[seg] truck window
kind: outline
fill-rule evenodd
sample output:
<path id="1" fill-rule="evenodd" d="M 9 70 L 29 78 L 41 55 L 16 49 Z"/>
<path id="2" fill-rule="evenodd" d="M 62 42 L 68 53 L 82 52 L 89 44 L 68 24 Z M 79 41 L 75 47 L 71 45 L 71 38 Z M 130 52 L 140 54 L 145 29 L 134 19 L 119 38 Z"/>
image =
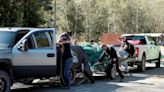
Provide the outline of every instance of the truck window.
<path id="1" fill-rule="evenodd" d="M 26 38 L 28 39 L 29 49 L 35 49 L 35 46 L 34 41 L 31 35 L 30 37 Z"/>
<path id="2" fill-rule="evenodd" d="M 49 43 L 51 48 L 52 47 L 53 49 L 53 36 L 52 38 L 53 32 L 45 32 L 47 37 L 48 37 Z"/>
<path id="3" fill-rule="evenodd" d="M 36 48 L 42 48 L 51 47 L 51 46 L 48 39 L 47 34 L 44 32 L 36 32 L 38 33 L 34 33 L 33 37 L 34 35 L 34 40 L 36 43 Z"/>
<path id="4" fill-rule="evenodd" d="M 17 32 L 15 38 L 14 45 L 23 37 L 30 31 L 28 30 L 21 30 Z"/>
<path id="5" fill-rule="evenodd" d="M 130 43 L 135 44 L 147 44 L 144 36 L 126 36 L 127 39 Z"/>
<path id="6" fill-rule="evenodd" d="M 161 36 L 158 41 L 158 44 L 162 46 L 164 46 L 164 36 Z"/>
<path id="7" fill-rule="evenodd" d="M 155 44 L 156 42 L 152 37 L 148 36 L 148 40 L 149 40 L 151 44 Z"/>
<path id="8" fill-rule="evenodd" d="M 162 46 L 164 45 L 164 37 L 160 36 L 162 37 L 152 37 L 157 44 L 157 45 Z"/>
<path id="9" fill-rule="evenodd" d="M 14 33 L 12 32 L 0 31 L 0 49 L 7 48 L 11 48 L 13 43 Z"/>

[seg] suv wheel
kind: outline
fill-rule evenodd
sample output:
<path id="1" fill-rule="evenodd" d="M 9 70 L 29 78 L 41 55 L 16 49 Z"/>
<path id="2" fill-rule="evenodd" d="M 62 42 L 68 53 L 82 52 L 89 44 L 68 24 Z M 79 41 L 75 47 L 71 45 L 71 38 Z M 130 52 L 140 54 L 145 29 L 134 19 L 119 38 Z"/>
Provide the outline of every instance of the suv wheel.
<path id="1" fill-rule="evenodd" d="M 158 62 L 156 62 L 156 66 L 157 68 L 161 66 L 160 65 L 161 54 L 159 52 Z"/>
<path id="2" fill-rule="evenodd" d="M 10 92 L 11 80 L 8 74 L 5 72 L 1 70 L 0 71 L 0 92 Z"/>

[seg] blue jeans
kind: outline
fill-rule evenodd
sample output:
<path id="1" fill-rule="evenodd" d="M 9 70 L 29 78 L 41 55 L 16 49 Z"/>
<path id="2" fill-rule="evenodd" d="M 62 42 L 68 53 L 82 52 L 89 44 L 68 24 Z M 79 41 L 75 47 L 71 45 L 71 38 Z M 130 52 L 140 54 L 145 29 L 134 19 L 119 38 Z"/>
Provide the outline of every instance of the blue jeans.
<path id="1" fill-rule="evenodd" d="M 125 60 L 125 63 L 123 60 L 123 65 L 125 68 L 125 72 L 128 73 L 128 64 Z"/>
<path id="2" fill-rule="evenodd" d="M 71 84 L 71 80 L 70 69 L 73 63 L 72 58 L 68 58 L 65 62 L 64 60 L 64 65 L 65 63 L 64 68 L 64 74 L 67 87 L 69 87 L 70 89 Z"/>

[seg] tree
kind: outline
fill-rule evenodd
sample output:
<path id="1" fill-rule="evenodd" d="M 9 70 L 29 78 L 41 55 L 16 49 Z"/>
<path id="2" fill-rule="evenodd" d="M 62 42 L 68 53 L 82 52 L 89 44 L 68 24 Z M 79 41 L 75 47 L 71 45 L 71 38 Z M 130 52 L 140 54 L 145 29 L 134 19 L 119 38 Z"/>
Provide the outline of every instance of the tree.
<path id="1" fill-rule="evenodd" d="M 42 24 L 43 22 L 42 17 L 42 13 L 41 15 L 39 11 L 42 7 L 41 4 L 42 3 L 37 0 L 0 0 L 0 26 L 19 26 L 32 27 L 36 27 Z"/>
<path id="2" fill-rule="evenodd" d="M 41 6 L 42 7 L 40 2 L 42 1 L 38 2 L 37 0 L 23 0 L 23 25 L 21 26 L 30 27 L 37 27 L 38 25 L 43 23 L 42 17 L 41 14 L 40 15 L 38 11 L 40 10 Z"/>

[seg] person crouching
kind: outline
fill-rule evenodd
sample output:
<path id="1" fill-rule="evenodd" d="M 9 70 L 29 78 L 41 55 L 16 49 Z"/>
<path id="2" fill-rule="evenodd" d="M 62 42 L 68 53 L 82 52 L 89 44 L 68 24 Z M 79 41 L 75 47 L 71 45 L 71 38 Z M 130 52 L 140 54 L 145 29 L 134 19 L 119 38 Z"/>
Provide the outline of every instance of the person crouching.
<path id="1" fill-rule="evenodd" d="M 109 63 L 110 60 L 112 62 L 107 64 L 107 68 L 105 69 L 106 75 L 107 73 L 106 78 L 108 78 L 112 79 L 111 76 L 111 72 L 113 65 L 114 62 L 116 65 L 116 69 L 120 77 L 121 77 L 120 81 L 121 83 L 124 79 L 124 77 L 120 69 L 119 68 L 119 63 L 117 54 L 116 50 L 112 47 L 108 47 L 108 46 L 104 44 L 105 45 L 102 45 L 103 52 L 102 53 L 99 59 L 98 60 L 99 63 L 101 63 L 106 56 Z"/>

